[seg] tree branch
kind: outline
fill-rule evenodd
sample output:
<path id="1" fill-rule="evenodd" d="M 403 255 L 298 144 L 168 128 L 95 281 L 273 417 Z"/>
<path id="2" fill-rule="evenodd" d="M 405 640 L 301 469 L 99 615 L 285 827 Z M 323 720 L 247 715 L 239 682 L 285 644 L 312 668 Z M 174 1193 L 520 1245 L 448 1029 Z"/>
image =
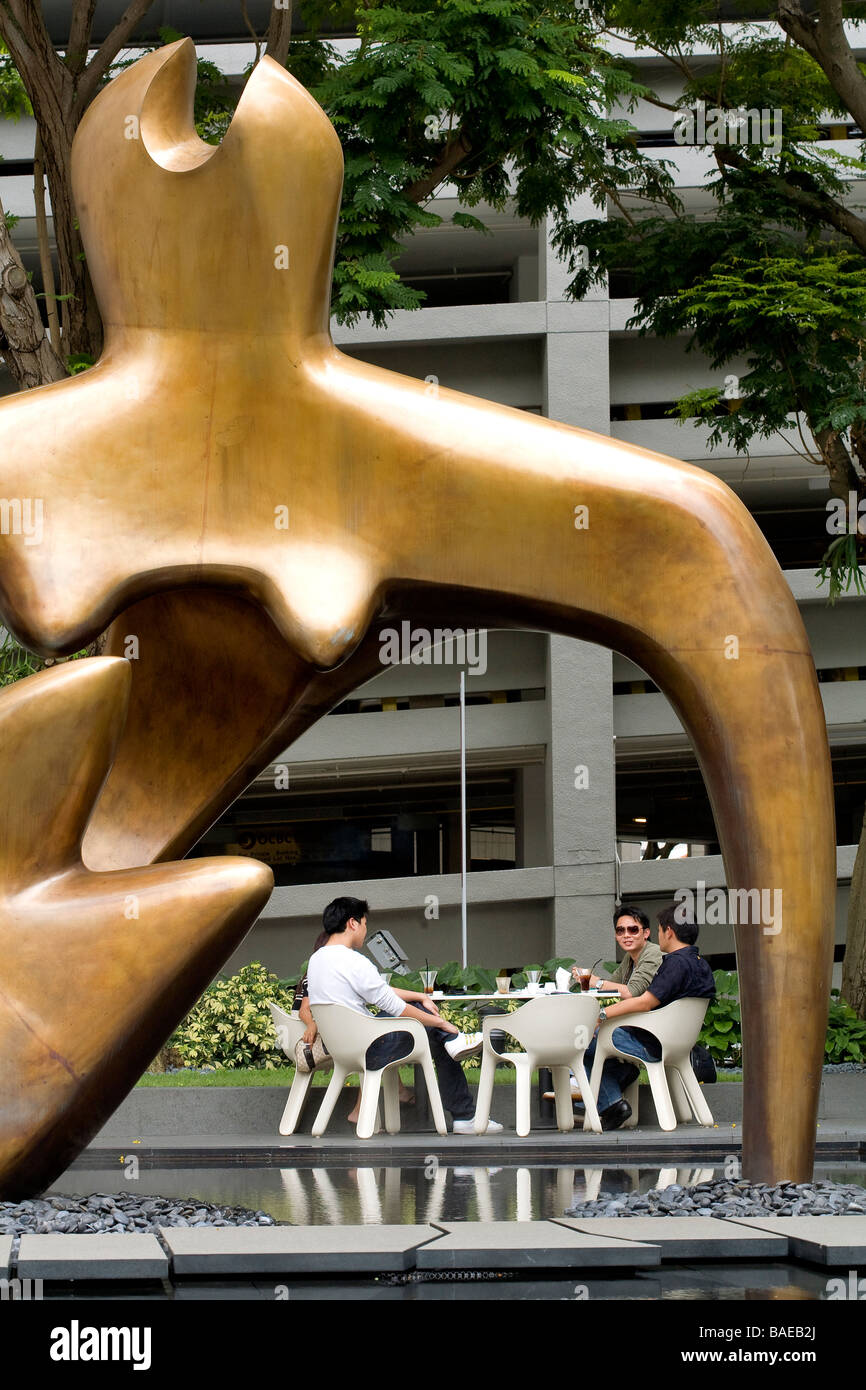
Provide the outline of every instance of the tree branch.
<path id="1" fill-rule="evenodd" d="M 65 61 L 74 78 L 78 77 L 86 66 L 93 21 L 97 0 L 74 0 L 70 21 L 69 36 L 67 44 Z"/>
<path id="2" fill-rule="evenodd" d="M 795 181 L 791 175 L 785 176 L 767 170 L 762 172 L 746 160 L 729 146 L 715 146 L 716 159 L 742 171 L 748 171 L 756 180 L 761 180 L 767 187 L 772 188 L 798 208 L 849 237 L 860 250 L 866 252 L 866 223 L 842 205 L 834 201 L 826 195 L 803 187 Z"/>
<path id="3" fill-rule="evenodd" d="M 69 73 L 55 51 L 40 11 L 33 0 L 3 0 L 0 4 L 0 36 L 7 46 L 32 101 L 32 90 L 44 91 L 51 88 L 56 77 L 58 92 L 65 92 L 69 86 Z"/>
<path id="4" fill-rule="evenodd" d="M 108 69 L 121 50 L 132 36 L 152 4 L 154 0 L 131 0 L 124 13 L 91 58 L 79 80 L 77 90 L 77 105 L 81 111 L 90 103 Z"/>
<path id="5" fill-rule="evenodd" d="M 472 152 L 472 147 L 465 135 L 461 132 L 456 140 L 446 145 L 437 163 L 431 171 L 405 189 L 404 194 L 411 202 L 420 203 L 426 201 L 440 184 L 446 181 L 449 176 Z"/>
<path id="6" fill-rule="evenodd" d="M 819 0 L 819 19 L 815 20 L 803 10 L 802 0 L 778 0 L 778 21 L 783 30 L 819 64 L 840 100 L 842 106 L 852 114 L 862 130 L 866 131 L 866 79 L 860 69 L 845 34 L 841 0 Z"/>
<path id="7" fill-rule="evenodd" d="M 261 41 L 256 30 L 251 21 L 246 0 L 240 0 L 241 13 L 245 24 L 253 40 L 255 47 L 255 62 L 257 65 L 261 57 Z"/>

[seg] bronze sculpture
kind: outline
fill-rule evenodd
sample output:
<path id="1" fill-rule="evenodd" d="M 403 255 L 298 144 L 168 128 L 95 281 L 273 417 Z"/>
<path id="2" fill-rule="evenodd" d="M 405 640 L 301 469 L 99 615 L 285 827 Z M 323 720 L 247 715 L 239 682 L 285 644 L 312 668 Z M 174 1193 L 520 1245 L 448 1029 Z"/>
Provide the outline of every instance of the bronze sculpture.
<path id="1" fill-rule="evenodd" d="M 82 847 L 90 871 L 126 870 L 184 853 L 239 792 L 290 741 L 377 669 L 374 620 L 540 628 L 614 646 L 640 664 L 671 700 L 694 743 L 712 802 L 730 886 L 784 892 L 784 928 L 777 936 L 756 925 L 737 927 L 746 1063 L 743 1172 L 754 1180 L 806 1179 L 811 1170 L 832 950 L 835 861 L 832 788 L 825 724 L 810 649 L 795 602 L 761 533 L 735 496 L 709 473 L 618 442 L 396 375 L 341 355 L 329 339 L 329 286 L 342 173 L 340 142 L 318 105 L 281 67 L 266 58 L 252 74 L 222 147 L 204 145 L 191 124 L 195 49 L 188 40 L 149 54 L 115 80 L 90 107 L 75 141 L 73 174 L 82 232 L 106 328 L 105 354 L 84 376 L 0 403 L 1 488 L 7 497 L 30 496 L 35 463 L 45 504 L 41 543 L 0 535 L 0 597 L 4 618 L 24 643 L 44 653 L 70 653 L 112 623 L 108 650 L 123 655 L 130 634 L 136 638 L 129 717 Z M 39 1163 L 25 1143 L 0 1165 L 0 1192 L 36 1187 L 60 1160 Z M 639 537 L 650 569 L 610 564 L 620 534 Z M 2 1033 L 1 1107 L 16 1051 Z M 121 1048 L 110 1092 L 131 1083 Z M 63 941 L 61 914 L 42 928 L 47 941 Z M 154 1015 L 166 1033 L 174 1020 L 164 1001 Z M 18 1125 L 22 1144 L 37 1122 L 31 1115 Z M 94 1004 L 109 990 L 93 980 Z"/>

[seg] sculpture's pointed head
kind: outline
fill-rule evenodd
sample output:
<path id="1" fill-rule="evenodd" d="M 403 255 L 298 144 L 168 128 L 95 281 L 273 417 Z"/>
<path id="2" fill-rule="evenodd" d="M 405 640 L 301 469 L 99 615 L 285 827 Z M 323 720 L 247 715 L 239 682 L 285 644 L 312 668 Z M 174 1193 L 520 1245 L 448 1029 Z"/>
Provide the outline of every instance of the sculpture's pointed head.
<path id="1" fill-rule="evenodd" d="M 221 147 L 200 141 L 192 121 L 197 62 L 193 43 L 185 40 L 145 56 L 111 83 L 88 109 L 76 135 L 72 159 L 73 188 L 91 274 L 108 331 L 122 326 L 296 334 L 327 331 L 331 269 L 342 178 L 342 155 L 339 141 L 326 115 L 305 89 L 278 64 L 266 58 L 253 70 Z"/>

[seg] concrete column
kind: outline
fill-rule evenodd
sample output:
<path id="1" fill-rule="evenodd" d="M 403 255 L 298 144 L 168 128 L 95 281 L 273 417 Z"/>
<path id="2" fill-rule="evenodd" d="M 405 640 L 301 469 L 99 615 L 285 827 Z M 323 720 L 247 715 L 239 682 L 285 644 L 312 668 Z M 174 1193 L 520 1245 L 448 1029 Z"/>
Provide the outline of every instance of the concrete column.
<path id="1" fill-rule="evenodd" d="M 517 862 L 520 867 L 544 866 L 552 862 L 549 845 L 548 824 L 548 800 L 545 767 L 539 763 L 518 769 L 516 780 L 516 842 Z"/>
<path id="2" fill-rule="evenodd" d="M 555 955 L 574 956 L 590 965 L 605 949 L 610 955 L 610 918 L 615 892 L 615 798 L 611 653 L 603 648 L 554 636 L 549 644 L 548 683 L 549 731 L 547 781 L 550 816 L 550 861 L 554 867 L 553 944 Z M 547 306 L 544 411 L 549 417 L 604 434 L 609 434 L 609 307 L 606 283 L 592 288 L 585 300 L 575 304 L 564 297 L 571 274 L 550 247 L 548 227 L 541 261 Z M 599 215 L 586 198 L 573 205 L 575 219 Z"/>

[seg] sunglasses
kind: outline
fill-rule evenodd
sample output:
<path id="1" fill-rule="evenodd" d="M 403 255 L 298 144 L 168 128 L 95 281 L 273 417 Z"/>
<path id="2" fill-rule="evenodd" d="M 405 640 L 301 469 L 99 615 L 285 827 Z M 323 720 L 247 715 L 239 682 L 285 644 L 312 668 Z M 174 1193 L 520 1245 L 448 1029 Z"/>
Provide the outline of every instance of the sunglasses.
<path id="1" fill-rule="evenodd" d="M 622 926 L 616 926 L 614 929 L 615 935 L 619 936 L 626 935 L 636 935 L 646 929 L 639 926 L 630 927 Z"/>

